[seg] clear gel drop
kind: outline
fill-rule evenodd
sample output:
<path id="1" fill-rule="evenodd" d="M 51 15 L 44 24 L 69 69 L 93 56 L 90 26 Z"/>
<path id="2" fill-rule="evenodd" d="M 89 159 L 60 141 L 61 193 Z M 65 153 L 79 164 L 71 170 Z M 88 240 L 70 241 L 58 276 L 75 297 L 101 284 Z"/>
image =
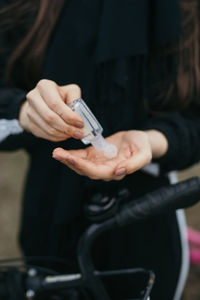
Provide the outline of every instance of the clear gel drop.
<path id="1" fill-rule="evenodd" d="M 81 98 L 76 100 L 70 105 L 70 108 L 74 111 L 78 113 L 84 122 L 84 127 L 83 129 L 84 137 L 81 141 L 85 144 L 90 144 L 90 143 L 94 146 L 97 151 L 104 151 L 104 155 L 109 158 L 113 158 L 117 156 L 118 150 L 116 146 L 107 142 L 102 135 L 103 129 L 89 108 L 84 101 Z"/>

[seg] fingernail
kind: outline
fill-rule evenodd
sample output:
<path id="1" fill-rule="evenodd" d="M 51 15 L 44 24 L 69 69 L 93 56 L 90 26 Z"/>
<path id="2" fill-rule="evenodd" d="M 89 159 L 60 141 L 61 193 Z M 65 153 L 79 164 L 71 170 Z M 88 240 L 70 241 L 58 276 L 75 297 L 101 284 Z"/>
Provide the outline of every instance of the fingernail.
<path id="1" fill-rule="evenodd" d="M 120 176 L 126 173 L 126 168 L 120 168 L 122 169 L 118 169 L 115 174 L 118 176 Z"/>
<path id="2" fill-rule="evenodd" d="M 75 163 L 73 159 L 72 158 L 68 158 L 65 160 L 68 160 L 66 161 L 72 165 L 76 164 Z"/>
<path id="3" fill-rule="evenodd" d="M 84 123 L 83 122 L 77 121 L 76 123 L 75 121 L 75 126 L 79 128 L 83 128 L 84 127 Z"/>
<path id="4" fill-rule="evenodd" d="M 74 133 L 74 137 L 78 138 L 79 139 L 83 138 L 83 133 L 82 133 L 78 131 L 77 131 L 75 132 Z"/>

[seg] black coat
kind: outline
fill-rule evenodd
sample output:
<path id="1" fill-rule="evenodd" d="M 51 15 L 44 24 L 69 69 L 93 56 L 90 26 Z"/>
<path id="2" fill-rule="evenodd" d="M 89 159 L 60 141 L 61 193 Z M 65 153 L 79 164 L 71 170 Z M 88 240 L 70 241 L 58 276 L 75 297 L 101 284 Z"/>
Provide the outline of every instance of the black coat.
<path id="1" fill-rule="evenodd" d="M 65 6 L 50 42 L 45 59 L 44 68 L 41 77 L 54 80 L 59 84 L 78 83 L 81 88 L 85 99 L 103 126 L 105 136 L 120 130 L 137 129 L 156 129 L 164 133 L 169 143 L 169 149 L 165 156 L 158 161 L 163 172 L 176 169 L 182 169 L 200 160 L 200 120 L 198 116 L 177 112 L 169 112 L 162 116 L 152 116 L 149 109 L 145 104 L 146 99 L 150 102 L 145 87 L 147 68 L 146 62 L 150 51 L 164 47 L 170 42 L 178 38 L 181 33 L 179 10 L 176 1 L 170 0 L 163 1 L 155 0 L 139 0 L 127 1 L 116 0 L 94 1 L 72 0 Z M 0 150 L 13 150 L 24 147 L 30 155 L 30 166 L 28 172 L 24 196 L 21 233 L 21 245 L 26 255 L 41 255 L 68 256 L 72 255 L 78 233 L 77 224 L 73 221 L 80 215 L 81 205 L 90 190 L 111 189 L 114 184 L 110 183 L 93 182 L 79 176 L 65 166 L 52 159 L 51 155 L 54 148 L 60 146 L 67 149 L 82 147 L 81 142 L 70 140 L 60 143 L 54 143 L 37 138 L 25 132 L 17 135 L 10 135 L 0 143 Z M 20 69 L 17 69 L 16 86 L 11 88 L 3 80 L 2 74 L 5 64 L 6 53 L 13 47 L 9 47 L 5 36 L 1 41 L 1 48 L 5 54 L 0 57 L 1 69 L 0 108 L 0 119 L 17 119 L 20 106 L 24 100 L 27 91 L 23 84 L 23 78 L 20 78 Z M 153 225 L 145 224 L 142 230 L 144 236 L 151 236 L 151 244 L 158 248 L 158 236 L 163 239 L 162 247 L 175 239 L 165 237 L 171 224 L 170 233 L 177 230 L 172 229 L 175 222 L 172 216 L 165 216 L 166 220 L 163 230 L 156 225 L 163 223 L 163 216 L 151 221 Z M 137 193 L 146 192 L 137 183 Z M 142 183 L 140 175 L 135 174 L 132 178 L 137 178 Z M 153 233 L 156 227 L 157 232 L 154 239 Z M 145 177 L 145 182 L 149 180 Z"/>

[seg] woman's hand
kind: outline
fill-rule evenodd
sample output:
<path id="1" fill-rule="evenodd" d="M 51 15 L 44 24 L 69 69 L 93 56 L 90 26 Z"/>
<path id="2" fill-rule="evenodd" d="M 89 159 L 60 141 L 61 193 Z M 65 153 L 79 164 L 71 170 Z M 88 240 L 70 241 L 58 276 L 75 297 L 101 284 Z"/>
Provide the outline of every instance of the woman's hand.
<path id="1" fill-rule="evenodd" d="M 134 173 L 136 171 L 142 168 L 151 162 L 152 157 L 153 153 L 152 151 L 152 146 L 149 140 L 153 140 L 151 130 L 151 138 L 149 138 L 149 132 L 132 130 L 128 131 L 119 132 L 111 136 L 106 139 L 108 143 L 115 144 L 118 149 L 118 154 L 116 158 L 111 159 L 105 158 L 103 151 L 96 151 L 94 147 L 89 147 L 85 149 L 79 150 L 73 150 L 67 151 L 60 148 L 55 149 L 53 153 L 53 157 L 66 165 L 76 172 L 81 175 L 87 176 L 92 179 L 109 181 L 112 180 L 119 180 L 128 174 Z M 155 151 L 154 147 L 153 151 Z"/>
<path id="2" fill-rule="evenodd" d="M 130 174 L 144 167 L 151 162 L 152 157 L 158 158 L 164 155 L 167 151 L 168 145 L 167 140 L 163 134 L 157 130 L 141 131 L 132 130 L 128 131 L 119 132 L 107 138 L 107 142 L 116 145 L 118 149 L 118 154 L 116 158 L 111 159 L 105 158 L 103 151 L 97 151 L 92 146 L 85 149 L 67 151 L 61 148 L 55 149 L 52 156 L 79 174 L 83 175 L 95 180 L 102 180 L 106 181 L 123 179 L 128 174 Z"/>
<path id="3" fill-rule="evenodd" d="M 85 125 L 79 115 L 71 110 L 68 106 L 76 99 L 81 97 L 81 92 L 78 86 L 73 84 L 64 86 L 58 86 L 54 81 L 44 79 L 40 80 L 36 87 L 27 94 L 26 99 L 21 108 L 19 116 L 19 123 L 25 130 L 30 132 L 34 135 L 38 137 L 46 139 L 52 141 L 61 141 L 71 137 L 78 139 L 82 139 L 83 135 L 81 128 Z"/>

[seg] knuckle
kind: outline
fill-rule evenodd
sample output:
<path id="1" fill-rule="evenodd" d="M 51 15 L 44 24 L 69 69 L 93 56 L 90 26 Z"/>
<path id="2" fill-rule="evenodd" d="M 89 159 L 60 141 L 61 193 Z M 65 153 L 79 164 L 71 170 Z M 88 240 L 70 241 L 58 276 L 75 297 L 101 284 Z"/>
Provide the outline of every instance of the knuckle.
<path id="1" fill-rule="evenodd" d="M 81 87 L 80 89 L 79 85 L 75 84 L 70 84 L 68 87 L 69 91 L 72 91 L 78 93 L 76 94 L 81 94 Z"/>
<path id="2" fill-rule="evenodd" d="M 26 98 L 30 103 L 34 98 L 35 90 L 34 89 L 30 91 L 26 94 Z"/>
<path id="3" fill-rule="evenodd" d="M 39 80 L 36 86 L 36 87 L 40 89 L 41 88 L 47 83 L 47 80 L 46 79 L 42 79 L 40 80 Z"/>
<path id="4" fill-rule="evenodd" d="M 55 100 L 50 102 L 50 106 L 53 111 L 56 111 L 58 105 L 56 101 Z"/>
<path id="5" fill-rule="evenodd" d="M 36 86 L 36 87 L 40 89 L 40 88 L 44 88 L 43 87 L 48 85 L 51 84 L 55 84 L 55 82 L 51 80 L 46 79 L 43 79 L 39 80 Z"/>
<path id="6" fill-rule="evenodd" d="M 66 113 L 62 111 L 58 113 L 61 118 L 61 119 L 66 120 L 66 114 Z M 67 118 L 68 121 L 70 119 L 68 118 Z"/>
<path id="7" fill-rule="evenodd" d="M 55 121 L 55 116 L 53 114 L 49 113 L 47 113 L 44 118 L 45 118 L 45 121 L 50 124 L 53 124 Z"/>
<path id="8" fill-rule="evenodd" d="M 74 133 L 71 127 L 69 126 L 65 129 L 65 133 L 70 136 L 70 137 L 74 135 Z"/>

